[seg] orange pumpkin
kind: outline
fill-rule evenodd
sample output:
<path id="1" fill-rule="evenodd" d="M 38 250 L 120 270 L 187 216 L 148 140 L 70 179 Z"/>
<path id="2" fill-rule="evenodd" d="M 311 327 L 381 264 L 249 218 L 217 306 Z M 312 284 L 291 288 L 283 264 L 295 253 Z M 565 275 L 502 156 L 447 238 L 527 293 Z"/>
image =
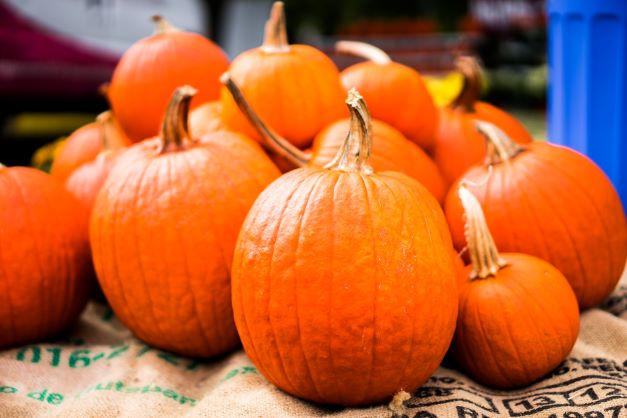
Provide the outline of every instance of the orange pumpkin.
<path id="1" fill-rule="evenodd" d="M 76 197 L 85 207 L 90 213 L 98 193 L 118 157 L 120 156 L 122 149 L 110 149 L 108 142 L 111 135 L 115 135 L 116 129 L 110 112 L 106 112 L 98 116 L 97 121 L 101 126 L 103 142 L 103 149 L 94 160 L 85 163 L 72 172 L 65 182 L 65 188 Z"/>
<path id="2" fill-rule="evenodd" d="M 72 133 L 64 142 L 59 153 L 55 158 L 51 167 L 50 174 L 61 182 L 65 182 L 72 172 L 82 165 L 86 163 L 94 160 L 103 149 L 103 129 L 102 125 L 96 121 L 83 126 Z M 128 140 L 114 118 L 112 122 L 113 127 L 109 135 L 108 144 L 111 149 L 116 149 L 124 147 L 128 144 Z"/>
<path id="3" fill-rule="evenodd" d="M 221 101 L 217 100 L 204 103 L 199 106 L 191 112 L 190 111 L 189 124 L 190 130 L 192 137 L 200 137 L 223 129 L 221 117 L 222 109 Z"/>
<path id="4" fill-rule="evenodd" d="M 460 288 L 459 313 L 452 351 L 462 369 L 478 382 L 501 389 L 511 389 L 526 386 L 547 374 L 562 362 L 575 344 L 579 329 L 579 314 L 576 298 L 565 277 L 554 267 L 541 259 L 521 253 L 507 253 L 499 254 L 489 231 L 479 202 L 463 184 L 457 191 L 466 215 L 466 234 L 468 250 L 472 263 L 465 271 L 465 281 Z"/>
<path id="5" fill-rule="evenodd" d="M 57 335 L 75 321 L 87 302 L 90 286 L 90 262 L 88 241 L 86 231 L 87 215 L 81 206 L 60 184 L 47 174 L 31 168 L 19 167 L 8 168 L 0 164 L 0 229 L 2 233 L 0 248 L 0 295 L 0 348 L 31 343 Z"/>
<path id="6" fill-rule="evenodd" d="M 345 93 L 341 84 L 338 70 L 330 59 L 320 51 L 312 47 L 304 45 L 288 45 L 285 31 L 285 20 L 282 2 L 274 2 L 270 18 L 266 24 L 265 38 L 262 46 L 242 53 L 233 62 L 229 70 L 233 79 L 240 87 L 254 108 L 273 130 L 299 148 L 305 148 L 319 131 L 328 124 L 344 117 L 346 113 L 343 103 Z M 245 134 L 256 139 L 260 139 L 257 133 L 242 114 L 228 92 L 223 89 L 222 100 L 222 120 L 226 127 Z"/>
<path id="7" fill-rule="evenodd" d="M 421 148 L 409 141 L 398 131 L 383 121 L 371 120 L 372 142 L 372 153 L 370 160 L 373 168 L 378 171 L 396 171 L 404 173 L 422 183 L 436 198 L 439 202 L 443 201 L 446 191 L 444 183 L 437 167 Z M 252 108 L 236 84 L 226 74 L 221 79 L 232 94 L 235 101 L 269 147 L 274 153 L 283 157 L 292 163 L 291 169 L 308 165 L 322 167 L 331 162 L 344 142 L 350 126 L 350 119 L 337 121 L 326 127 L 315 137 L 312 148 L 309 152 L 304 152 L 295 147 L 286 140 L 268 128 Z"/>
<path id="8" fill-rule="evenodd" d="M 248 214 L 237 243 L 233 264 L 233 306 L 237 328 L 246 352 L 261 373 L 271 382 L 290 394 L 315 402 L 345 405 L 358 405 L 384 401 L 401 389 L 412 391 L 425 382 L 441 361 L 453 335 L 457 306 L 456 280 L 450 252 L 451 244 L 440 207 L 431 194 L 415 180 L 398 172 L 375 173 L 368 162 L 371 142 L 367 109 L 361 98 L 353 89 L 347 101 L 351 111 L 351 130 L 336 159 L 325 168 L 305 167 L 291 171 L 272 183 L 259 197 Z"/>
<path id="9" fill-rule="evenodd" d="M 532 142 L 533 138 L 517 120 L 502 110 L 487 103 L 477 101 L 481 88 L 481 70 L 476 60 L 470 57 L 460 57 L 456 62 L 457 69 L 464 75 L 464 85 L 458 97 L 447 107 L 441 109 L 439 126 L 436 134 L 433 150 L 433 158 L 440 169 L 446 182 L 450 185 L 456 180 L 470 167 L 481 162 L 486 154 L 485 142 L 482 137 L 477 131 L 474 124 L 474 120 L 484 120 L 495 124 L 517 142 L 523 144 Z"/>
<path id="10" fill-rule="evenodd" d="M 189 137 L 187 129 L 187 111 L 195 90 L 190 87 L 182 87 L 176 90 L 166 112 L 160 137 L 143 141 L 126 150 L 112 170 L 98 196 L 92 213 L 90 235 L 95 267 L 100 284 L 112 308 L 123 323 L 139 338 L 159 348 L 194 357 L 214 356 L 230 350 L 239 344 L 233 320 L 230 291 L 230 274 L 232 254 L 241 223 L 258 194 L 273 180 L 279 176 L 279 172 L 255 142 L 239 134 L 224 132 L 213 133 L 200 139 Z"/>
<path id="11" fill-rule="evenodd" d="M 159 16 L 154 16 L 157 27 L 156 33 L 138 41 L 126 51 L 115 68 L 108 91 L 108 96 L 113 110 L 130 139 L 135 142 L 157 135 L 166 105 L 174 90 L 180 85 L 190 84 L 198 87 L 199 91 L 192 104 L 192 108 L 205 102 L 218 99 L 220 88 L 218 78 L 229 66 L 228 58 L 218 46 L 206 38 L 198 34 L 179 30 Z"/>
<path id="12" fill-rule="evenodd" d="M 573 288 L 582 309 L 596 305 L 611 293 L 618 281 L 625 266 L 627 255 L 627 221 L 618 195 L 603 172 L 588 158 L 570 149 L 543 142 L 536 142 L 523 146 L 517 145 L 494 125 L 478 122 L 479 129 L 488 141 L 488 152 L 485 164 L 473 167 L 463 177 L 484 208 L 486 218 L 496 243 L 502 250 L 533 255 L 548 261 L 564 274 Z M 445 206 L 447 217 L 456 247 L 461 248 L 464 244 L 463 210 L 455 196 L 453 187 L 447 197 Z"/>
<path id="13" fill-rule="evenodd" d="M 373 117 L 389 124 L 401 131 L 406 137 L 425 149 L 430 148 L 433 143 L 438 121 L 438 114 L 437 109 L 424 81 L 418 72 L 412 68 L 394 61 L 382 50 L 366 43 L 349 41 L 341 41 L 336 44 L 336 51 L 366 58 L 368 61 L 349 66 L 341 72 L 341 78 L 345 89 L 356 88 L 361 92 L 367 102 Z"/>

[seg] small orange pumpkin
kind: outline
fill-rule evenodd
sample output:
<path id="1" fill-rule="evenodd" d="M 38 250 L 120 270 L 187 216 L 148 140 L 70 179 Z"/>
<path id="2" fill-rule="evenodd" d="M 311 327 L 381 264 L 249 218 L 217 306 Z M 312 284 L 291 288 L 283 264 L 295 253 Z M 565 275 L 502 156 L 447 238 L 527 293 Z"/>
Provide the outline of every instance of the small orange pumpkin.
<path id="1" fill-rule="evenodd" d="M 465 269 L 464 276 L 465 280 L 460 289 L 459 312 L 452 351 L 462 369 L 480 383 L 500 389 L 511 389 L 526 386 L 547 374 L 560 364 L 571 350 L 576 341 L 579 329 L 579 314 L 576 298 L 565 277 L 554 267 L 545 261 L 529 255 L 517 253 L 499 254 L 486 223 L 480 203 L 463 184 L 456 190 L 465 212 L 467 246 L 472 264 Z"/>
<path id="2" fill-rule="evenodd" d="M 457 59 L 456 66 L 464 78 L 464 85 L 458 97 L 448 106 L 440 109 L 440 122 L 435 138 L 433 150 L 433 158 L 440 169 L 446 182 L 450 185 L 456 180 L 470 167 L 481 162 L 486 154 L 485 142 L 482 137 L 477 131 L 474 124 L 474 120 L 483 120 L 493 123 L 506 132 L 512 139 L 521 144 L 530 143 L 533 139 L 521 124 L 514 118 L 502 110 L 487 103 L 477 101 L 481 88 L 481 70 L 477 61 L 473 58 L 465 56 Z"/>
<path id="3" fill-rule="evenodd" d="M 288 45 L 285 30 L 285 20 L 282 2 L 274 2 L 270 18 L 266 24 L 265 38 L 262 46 L 242 53 L 233 62 L 229 70 L 232 78 L 240 87 L 254 108 L 273 130 L 299 148 L 307 147 L 315 135 L 324 127 L 330 123 L 345 117 L 346 113 L 343 103 L 345 93 L 340 81 L 339 72 L 332 61 L 322 52 L 310 46 L 304 45 Z M 223 88 L 222 99 L 222 120 L 226 127 L 256 139 L 260 139 L 255 130 L 241 113 L 228 92 Z"/>
<path id="4" fill-rule="evenodd" d="M 50 174 L 61 182 L 65 182 L 67 179 L 77 168 L 86 163 L 94 160 L 103 149 L 103 125 L 96 121 L 81 127 L 72 133 L 64 142 L 59 153 L 55 158 L 50 169 Z M 125 147 L 129 142 L 125 135 L 111 114 L 113 128 L 109 136 L 108 143 L 109 148 L 116 149 Z"/>
<path id="5" fill-rule="evenodd" d="M 239 134 L 227 132 L 217 132 L 198 139 L 189 137 L 187 126 L 189 104 L 195 91 L 190 87 L 182 87 L 176 90 L 166 112 L 160 137 L 140 142 L 126 150 L 110 173 L 96 200 L 92 214 L 90 233 L 94 264 L 100 284 L 112 308 L 123 323 L 139 338 L 159 348 L 194 357 L 207 357 L 227 352 L 239 344 L 233 320 L 230 291 L 230 273 L 232 256 L 238 232 L 246 214 L 257 196 L 280 173 L 254 141 Z"/>
<path id="6" fill-rule="evenodd" d="M 369 60 L 348 67 L 341 72 L 341 78 L 345 89 L 357 88 L 365 99 L 374 118 L 387 123 L 393 126 L 418 145 L 426 149 L 430 148 L 433 143 L 438 121 L 438 114 L 437 109 L 424 81 L 418 72 L 412 68 L 394 61 L 382 50 L 366 43 L 350 41 L 341 41 L 335 44 L 337 52 L 359 56 Z M 402 106 L 397 105 L 402 102 Z"/>
<path id="7" fill-rule="evenodd" d="M 218 78 L 229 67 L 229 60 L 220 47 L 201 35 L 176 29 L 159 15 L 153 18 L 157 26 L 156 33 L 138 41 L 126 51 L 115 68 L 108 91 L 108 96 L 113 110 L 130 139 L 135 142 L 157 135 L 166 105 L 174 90 L 180 85 L 190 84 L 198 87 L 199 91 L 191 107 L 219 98 L 220 85 Z"/>
<path id="8" fill-rule="evenodd" d="M 398 172 L 375 173 L 368 163 L 370 151 L 369 116 L 364 102 L 355 90 L 350 90 L 347 102 L 351 112 L 351 130 L 336 158 L 326 168 L 312 167 L 299 168 L 282 176 L 261 193 L 249 213 L 239 235 L 233 263 L 233 306 L 237 328 L 246 352 L 261 373 L 271 382 L 290 394 L 315 402 L 345 405 L 360 405 L 383 401 L 401 389 L 412 391 L 425 382 L 442 360 L 453 335 L 457 306 L 456 278 L 450 254 L 451 244 L 440 207 L 431 194 L 415 180 Z"/>
<path id="9" fill-rule="evenodd" d="M 103 149 L 94 160 L 85 163 L 72 172 L 65 182 L 65 188 L 76 197 L 85 207 L 90 213 L 98 193 L 118 157 L 119 157 L 123 149 L 111 149 L 108 144 L 110 136 L 115 134 L 116 129 L 112 117 L 111 112 L 105 112 L 97 117 L 97 121 L 101 126 L 103 142 Z"/>
<path id="10" fill-rule="evenodd" d="M 372 152 L 370 159 L 373 168 L 378 171 L 396 171 L 401 172 L 421 182 L 436 198 L 439 202 L 443 202 L 446 191 L 444 182 L 435 163 L 417 146 L 405 138 L 400 132 L 384 122 L 371 120 Z M 312 166 L 324 167 L 331 162 L 344 142 L 350 127 L 350 119 L 342 120 L 333 123 L 321 131 L 315 138 L 310 151 L 304 152 L 295 147 L 282 137 L 270 130 L 252 108 L 236 84 L 232 81 L 227 73 L 221 79 L 231 93 L 242 112 L 249 120 L 272 151 L 292 163 L 290 169 L 297 167 Z"/>
<path id="11" fill-rule="evenodd" d="M 627 255 L 627 223 L 620 199 L 609 180 L 595 164 L 584 156 L 570 149 L 543 142 L 535 142 L 522 146 L 515 143 L 502 131 L 487 122 L 476 123 L 489 145 L 485 164 L 472 167 L 462 178 L 480 201 L 496 243 L 504 251 L 519 252 L 536 256 L 549 262 L 564 274 L 573 288 L 582 309 L 596 305 L 609 295 L 616 285 L 625 266 Z M 463 209 L 455 195 L 453 186 L 446 199 L 445 210 L 456 247 L 461 248 L 464 244 Z"/>
<path id="12" fill-rule="evenodd" d="M 86 230 L 87 214 L 78 202 L 52 177 L 35 169 L 20 167 L 8 168 L 0 164 L 0 230 L 2 234 L 0 245 L 0 316 L 0 348 L 36 342 L 57 335 L 75 321 L 86 304 L 90 289 L 90 255 Z"/>
<path id="13" fill-rule="evenodd" d="M 222 111 L 222 106 L 220 100 L 207 102 L 202 104 L 192 111 L 190 113 L 189 122 L 191 135 L 198 138 L 223 129 L 221 117 Z"/>

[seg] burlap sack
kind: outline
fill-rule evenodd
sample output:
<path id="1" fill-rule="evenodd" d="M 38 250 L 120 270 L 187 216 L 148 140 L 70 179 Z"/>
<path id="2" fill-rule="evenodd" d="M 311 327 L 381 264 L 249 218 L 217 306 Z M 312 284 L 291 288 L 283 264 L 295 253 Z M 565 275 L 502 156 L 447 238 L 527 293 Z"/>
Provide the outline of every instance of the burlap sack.
<path id="1" fill-rule="evenodd" d="M 66 339 L 50 344 L 39 344 L 0 352 L 0 417 L 162 417 L 166 416 L 213 417 L 396 417 L 420 418 L 447 417 L 471 418 L 494 417 L 611 418 L 627 417 L 627 279 L 600 309 L 589 310 L 582 315 L 580 336 L 569 358 L 546 379 L 524 390 L 501 392 L 485 388 L 452 369 L 441 366 L 432 378 L 403 403 L 401 397 L 391 404 L 355 409 L 324 408 L 294 398 L 275 388 L 262 377 L 241 350 L 223 358 L 202 363 L 152 349 L 133 338 L 104 305 L 91 303 L 74 331 Z"/>

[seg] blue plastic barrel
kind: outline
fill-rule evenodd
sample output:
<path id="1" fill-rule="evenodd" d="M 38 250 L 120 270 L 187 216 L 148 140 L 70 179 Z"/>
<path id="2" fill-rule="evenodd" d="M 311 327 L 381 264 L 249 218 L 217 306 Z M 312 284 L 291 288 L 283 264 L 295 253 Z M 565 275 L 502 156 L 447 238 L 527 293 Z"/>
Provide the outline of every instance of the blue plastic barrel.
<path id="1" fill-rule="evenodd" d="M 599 165 L 611 179 L 620 195 L 624 206 L 627 202 L 627 0 L 548 0 L 549 42 L 548 48 L 549 64 L 548 129 L 550 141 L 571 147 L 587 155 Z"/>

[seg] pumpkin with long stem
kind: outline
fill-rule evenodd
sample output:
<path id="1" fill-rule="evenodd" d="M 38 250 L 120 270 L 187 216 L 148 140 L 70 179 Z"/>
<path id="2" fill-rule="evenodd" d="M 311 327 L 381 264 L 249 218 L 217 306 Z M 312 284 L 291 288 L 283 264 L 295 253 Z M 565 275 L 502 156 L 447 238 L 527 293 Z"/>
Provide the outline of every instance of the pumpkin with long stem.
<path id="1" fill-rule="evenodd" d="M 123 150 L 123 148 L 112 149 L 109 145 L 109 139 L 111 135 L 115 135 L 115 127 L 111 112 L 108 111 L 101 114 L 97 117 L 97 122 L 101 125 L 103 145 L 102 150 L 95 159 L 82 165 L 72 172 L 65 182 L 65 188 L 76 197 L 85 207 L 90 213 L 98 193 L 113 166 Z"/>
<path id="2" fill-rule="evenodd" d="M 205 102 L 218 99 L 220 94 L 219 76 L 229 67 L 229 61 L 225 53 L 213 42 L 199 34 L 179 30 L 160 16 L 153 16 L 157 28 L 154 34 L 138 41 L 125 52 L 114 70 L 108 93 L 108 97 L 113 111 L 131 140 L 135 142 L 157 135 L 166 105 L 174 90 L 185 83 L 197 86 L 198 92 L 192 103 L 192 108 Z"/>
<path id="3" fill-rule="evenodd" d="M 0 164 L 0 229 L 2 237 L 0 247 L 0 348 L 31 343 L 55 336 L 75 322 L 86 303 L 89 295 L 92 275 L 88 239 L 86 230 L 87 214 L 80 204 L 63 188 L 62 184 L 43 172 L 31 168 L 21 167 L 8 168 Z"/>
<path id="4" fill-rule="evenodd" d="M 573 288 L 582 309 L 596 305 L 609 295 L 616 285 L 624 268 L 627 257 L 627 223 L 620 199 L 608 178 L 591 160 L 573 150 L 543 142 L 536 142 L 519 146 L 497 127 L 486 122 L 477 122 L 477 127 L 487 142 L 487 155 L 485 163 L 471 168 L 462 178 L 480 201 L 496 243 L 503 251 L 519 252 L 536 256 L 549 262 L 564 274 Z M 459 249 L 464 245 L 463 210 L 454 194 L 454 185 L 446 199 L 445 210 L 455 245 Z"/>
<path id="5" fill-rule="evenodd" d="M 255 141 L 235 133 L 219 132 L 199 138 L 190 137 L 187 128 L 188 108 L 195 90 L 190 87 L 181 87 L 175 91 L 165 115 L 160 136 L 134 145 L 124 152 L 110 173 L 97 198 L 92 212 L 90 234 L 94 263 L 99 281 L 108 301 L 118 317 L 137 337 L 159 348 L 194 357 L 214 356 L 233 349 L 239 343 L 231 309 L 230 282 L 231 261 L 237 235 L 245 216 L 258 194 L 280 174 Z"/>
<path id="6" fill-rule="evenodd" d="M 316 402 L 344 405 L 358 405 L 384 401 L 401 389 L 412 391 L 425 382 L 441 361 L 453 336 L 457 305 L 456 279 L 450 254 L 451 244 L 440 207 L 431 194 L 414 179 L 397 172 L 376 173 L 369 164 L 371 141 L 368 113 L 364 102 L 355 90 L 351 90 L 347 101 L 351 114 L 351 128 L 335 159 L 323 168 L 311 167 L 300 168 L 283 175 L 263 192 L 252 207 L 240 232 L 233 263 L 233 306 L 237 328 L 246 352 L 261 373 L 271 382 L 290 394 Z"/>
<path id="7" fill-rule="evenodd" d="M 444 183 L 437 167 L 421 148 L 409 141 L 398 131 L 389 125 L 373 119 L 371 123 L 372 145 L 372 152 L 369 160 L 373 168 L 378 171 L 396 171 L 404 173 L 422 183 L 436 198 L 439 202 L 443 201 L 446 191 Z M 274 153 L 283 157 L 295 167 L 314 166 L 323 167 L 332 160 L 342 146 L 350 126 L 350 120 L 341 120 L 331 124 L 324 129 L 316 136 L 309 152 L 303 152 L 288 141 L 270 129 L 266 125 L 256 113 L 234 81 L 230 78 L 229 73 L 225 73 L 221 79 L 244 114 L 263 140 Z"/>
<path id="8" fill-rule="evenodd" d="M 368 104 L 372 116 L 393 126 L 418 145 L 426 149 L 430 148 L 433 143 L 438 121 L 438 113 L 434 102 L 420 74 L 414 69 L 394 61 L 382 50 L 372 45 L 366 43 L 353 41 L 338 41 L 335 46 L 337 52 L 361 57 L 368 60 L 348 67 L 341 72 L 342 83 L 347 90 L 354 87 L 359 90 Z"/>
<path id="9" fill-rule="evenodd" d="M 465 232 L 471 264 L 464 272 L 464 282 L 460 288 L 459 312 L 452 352 L 463 370 L 480 383 L 501 389 L 510 389 L 526 386 L 547 374 L 560 364 L 572 349 L 579 331 L 579 314 L 576 298 L 565 277 L 552 265 L 536 257 L 519 253 L 499 253 L 488 228 L 479 202 L 463 183 L 455 190 L 465 212 Z"/>
<path id="10" fill-rule="evenodd" d="M 464 76 L 464 84 L 458 96 L 448 106 L 441 109 L 440 114 L 440 122 L 435 137 L 433 152 L 433 158 L 440 169 L 447 184 L 451 184 L 473 165 L 481 162 L 485 156 L 486 150 L 485 141 L 475 128 L 474 121 L 481 120 L 493 123 L 503 130 L 515 141 L 522 144 L 529 143 L 533 140 L 522 124 L 510 115 L 494 106 L 477 100 L 481 89 L 481 70 L 475 58 L 463 56 L 456 59 L 456 68 Z"/>
<path id="11" fill-rule="evenodd" d="M 75 131 L 64 141 L 58 154 L 54 159 L 51 167 L 50 174 L 61 182 L 65 182 L 72 173 L 79 167 L 86 163 L 93 161 L 103 149 L 104 137 L 103 123 L 95 121 L 81 127 Z M 111 125 L 108 142 L 109 149 L 115 149 L 124 148 L 129 144 L 128 140 L 111 114 Z"/>
<path id="12" fill-rule="evenodd" d="M 345 117 L 346 113 L 343 103 L 345 93 L 340 81 L 339 72 L 331 60 L 322 52 L 310 46 L 288 44 L 285 29 L 284 7 L 282 2 L 275 2 L 272 8 L 271 15 L 266 24 L 263 46 L 245 52 L 236 57 L 229 70 L 233 79 L 240 87 L 260 116 L 273 130 L 299 148 L 305 148 L 319 131 L 328 124 Z M 222 96 L 222 120 L 226 127 L 256 139 L 260 139 L 256 131 L 241 112 L 228 91 L 224 90 Z"/>

